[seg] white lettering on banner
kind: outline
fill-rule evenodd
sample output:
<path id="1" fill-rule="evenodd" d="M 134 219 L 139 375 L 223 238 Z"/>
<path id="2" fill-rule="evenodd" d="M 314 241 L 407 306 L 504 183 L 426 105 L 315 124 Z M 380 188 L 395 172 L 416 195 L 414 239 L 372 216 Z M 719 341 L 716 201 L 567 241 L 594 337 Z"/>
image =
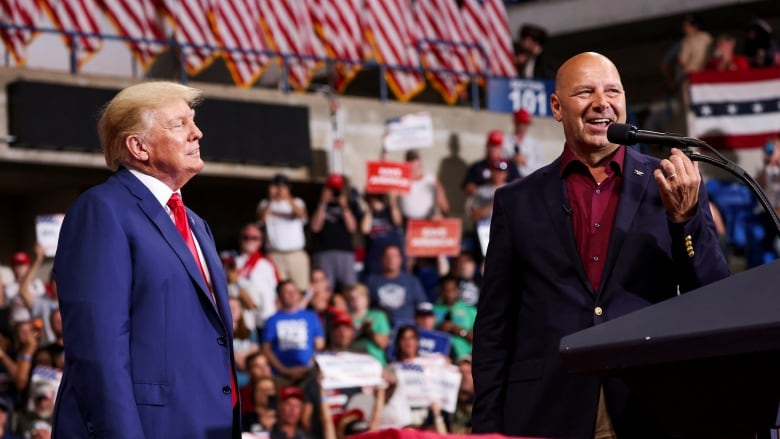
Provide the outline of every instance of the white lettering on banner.
<path id="1" fill-rule="evenodd" d="M 523 108 L 531 114 L 535 114 L 541 116 L 545 116 L 549 113 L 547 107 L 548 97 L 546 91 L 545 84 L 537 81 L 521 80 L 514 80 L 510 82 L 510 90 L 508 94 L 508 98 L 512 103 L 512 107 L 513 111 Z"/>
<path id="2" fill-rule="evenodd" d="M 401 176 L 395 176 L 376 175 L 369 177 L 368 184 L 372 186 L 394 186 L 406 188 L 410 187 L 410 181 L 407 179 L 405 179 Z"/>
<path id="3" fill-rule="evenodd" d="M 299 320 L 283 320 L 277 322 L 277 333 L 279 340 L 279 349 L 283 351 L 290 350 L 300 350 L 307 349 L 309 340 L 308 339 L 308 327 L 307 322 L 304 318 Z"/>
<path id="4" fill-rule="evenodd" d="M 449 247 L 454 245 L 457 243 L 457 239 L 452 237 L 448 238 L 444 237 L 441 238 L 437 237 L 415 237 L 410 240 L 411 245 L 415 247 Z"/>
<path id="5" fill-rule="evenodd" d="M 457 367 L 446 363 L 445 358 L 439 354 L 414 359 L 412 363 L 395 364 L 393 368 L 400 383 L 404 386 L 403 391 L 410 407 L 424 407 L 429 405 L 431 401 L 438 401 L 442 409 L 451 413 L 455 411 L 457 402 L 457 397 L 462 377 Z"/>
<path id="6" fill-rule="evenodd" d="M 429 351 L 433 351 L 435 347 L 435 340 L 427 338 L 421 338 L 419 341 L 419 346 L 421 350 Z"/>

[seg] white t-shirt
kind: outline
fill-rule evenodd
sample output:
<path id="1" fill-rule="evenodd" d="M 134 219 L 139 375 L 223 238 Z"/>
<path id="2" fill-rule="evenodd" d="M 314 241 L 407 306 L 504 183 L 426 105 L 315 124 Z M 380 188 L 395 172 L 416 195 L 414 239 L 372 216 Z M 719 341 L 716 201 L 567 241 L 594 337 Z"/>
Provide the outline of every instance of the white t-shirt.
<path id="1" fill-rule="evenodd" d="M 272 261 L 262 256 L 256 263 L 249 274 L 249 278 L 243 278 L 241 282 L 246 281 L 246 288 L 248 293 L 252 300 L 258 308 L 255 310 L 244 310 L 243 315 L 245 322 L 250 329 L 263 326 L 266 319 L 272 315 L 277 311 L 276 304 L 276 288 L 278 281 L 277 271 Z M 236 267 L 240 271 L 249 260 L 249 255 L 242 255 L 235 256 Z"/>
<path id="2" fill-rule="evenodd" d="M 266 234 L 268 243 L 268 250 L 284 252 L 290 251 L 301 250 L 305 247 L 305 240 L 304 227 L 307 221 L 296 216 L 293 210 L 293 206 L 287 201 L 263 199 L 258 206 L 258 214 L 264 210 L 266 206 L 270 203 L 270 210 L 265 219 Z M 296 197 L 292 200 L 298 207 L 305 208 L 305 205 L 302 199 Z"/>
<path id="3" fill-rule="evenodd" d="M 425 219 L 430 218 L 433 214 L 435 209 L 436 191 L 436 178 L 431 174 L 425 174 L 420 180 L 412 180 L 409 194 L 399 196 L 399 206 L 402 213 L 405 218 L 414 219 Z"/>

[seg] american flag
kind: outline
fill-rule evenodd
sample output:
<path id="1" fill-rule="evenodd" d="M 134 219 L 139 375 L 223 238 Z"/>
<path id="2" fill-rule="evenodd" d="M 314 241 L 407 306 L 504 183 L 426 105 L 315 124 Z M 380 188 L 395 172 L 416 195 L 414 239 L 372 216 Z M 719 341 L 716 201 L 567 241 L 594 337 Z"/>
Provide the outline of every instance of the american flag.
<path id="1" fill-rule="evenodd" d="M 417 15 L 419 48 L 424 66 L 429 69 L 444 69 L 459 72 L 473 72 L 469 56 L 469 49 L 457 43 L 465 43 L 464 23 L 455 0 L 416 0 L 416 17 Z M 429 71 L 427 75 L 433 86 L 437 89 L 448 104 L 456 103 L 460 94 L 469 82 L 469 76 L 462 73 L 457 74 Z M 445 44 L 428 42 L 424 40 L 442 40 L 456 44 Z"/>
<path id="2" fill-rule="evenodd" d="M 414 22 L 410 0 L 366 0 L 364 7 L 365 17 L 364 30 L 378 62 L 394 66 L 408 67 L 412 69 L 419 69 L 419 57 L 415 47 Z M 407 101 L 424 89 L 425 83 L 419 71 L 410 69 L 400 70 L 387 69 L 385 75 L 389 86 L 399 101 Z"/>
<path id="3" fill-rule="evenodd" d="M 257 0 L 223 0 L 215 3 L 211 17 L 214 32 L 222 46 L 228 49 L 242 49 L 248 51 L 270 51 L 271 49 L 260 27 L 260 6 Z M 224 50 L 223 56 L 235 83 L 242 87 L 250 87 L 262 74 L 268 62 L 268 55 L 240 51 Z"/>
<path id="4" fill-rule="evenodd" d="M 316 35 L 312 21 L 309 2 L 301 0 L 265 0 L 261 2 L 262 8 L 262 25 L 267 37 L 277 52 L 300 56 L 287 58 L 288 79 L 293 88 L 297 90 L 305 90 L 309 86 L 313 72 L 319 62 L 311 57 L 325 57 L 324 47 Z"/>
<path id="5" fill-rule="evenodd" d="M 689 130 L 692 136 L 700 138 L 716 148 L 747 148 L 763 146 L 767 138 L 780 134 L 780 68 L 769 68 L 740 71 L 717 72 L 708 71 L 689 74 L 691 107 L 695 117 Z"/>
<path id="6" fill-rule="evenodd" d="M 36 0 L 0 0 L 0 15 L 5 23 L 21 26 L 26 26 L 33 27 L 38 26 L 41 16 L 41 11 Z M 27 47 L 35 37 L 36 33 L 27 30 L 4 28 L 0 28 L 0 36 L 9 52 L 13 57 L 17 65 L 23 65 L 26 60 Z"/>
<path id="7" fill-rule="evenodd" d="M 211 10 L 211 0 L 160 0 L 162 7 L 172 21 L 175 30 L 177 42 L 184 45 L 181 51 L 184 61 L 185 69 L 189 75 L 195 75 L 210 65 L 219 53 L 213 49 L 205 47 L 192 47 L 188 45 L 217 47 L 218 43 L 208 20 L 208 15 Z"/>
<path id="8" fill-rule="evenodd" d="M 362 32 L 362 22 L 361 18 L 362 0 L 316 0 L 313 5 L 312 14 L 315 30 L 322 40 L 327 53 L 331 58 L 361 61 L 364 59 L 365 47 Z M 337 91 L 343 92 L 349 83 L 360 70 L 360 64 L 352 64 L 344 62 L 336 62 L 337 77 L 335 82 Z"/>
<path id="9" fill-rule="evenodd" d="M 100 0 L 102 8 L 120 35 L 134 39 L 157 40 L 166 40 L 166 35 L 159 14 L 155 6 L 155 0 Z M 151 65 L 159 54 L 165 50 L 166 46 L 162 44 L 142 41 L 128 41 L 127 43 L 135 57 L 146 70 Z"/>
<path id="10" fill-rule="evenodd" d="M 484 52 L 477 50 L 472 50 L 472 59 L 478 71 L 497 76 L 513 77 L 517 75 L 513 57 L 513 51 L 510 31 L 505 7 L 503 0 L 463 0 L 462 8 L 466 33 L 468 41 L 482 45 Z M 487 63 L 488 71 L 484 69 Z"/>
<path id="11" fill-rule="evenodd" d="M 77 32 L 88 34 L 96 34 L 100 32 L 99 24 L 95 15 L 99 10 L 96 0 L 41 0 L 40 3 L 47 12 L 56 28 L 62 31 Z M 63 38 L 69 50 L 76 50 L 77 67 L 81 67 L 86 62 L 102 47 L 102 37 L 81 35 L 73 38 L 63 33 Z"/>

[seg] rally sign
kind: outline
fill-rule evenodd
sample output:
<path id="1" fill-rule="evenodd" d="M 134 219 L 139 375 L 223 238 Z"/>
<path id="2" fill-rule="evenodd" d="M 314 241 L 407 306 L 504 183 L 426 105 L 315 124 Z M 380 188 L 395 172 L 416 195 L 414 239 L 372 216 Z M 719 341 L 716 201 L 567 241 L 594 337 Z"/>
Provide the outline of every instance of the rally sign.
<path id="1" fill-rule="evenodd" d="M 361 387 L 366 386 L 378 386 L 383 384 L 382 375 L 382 367 L 381 363 L 371 356 L 367 354 L 361 354 L 345 352 L 337 353 L 324 353 L 315 355 L 315 359 L 323 375 L 323 379 L 321 384 L 324 389 L 331 389 Z"/>
<path id="2" fill-rule="evenodd" d="M 386 121 L 386 132 L 383 141 L 383 147 L 385 151 L 402 150 L 432 147 L 434 142 L 433 125 L 430 113 L 426 112 L 421 112 L 390 119 Z"/>
<path id="3" fill-rule="evenodd" d="M 398 192 L 400 194 L 408 194 L 411 187 L 411 166 L 407 163 L 383 161 L 368 161 L 366 167 L 366 193 L 386 193 L 392 191 Z"/>
<path id="4" fill-rule="evenodd" d="M 420 357 L 410 361 L 394 364 L 393 368 L 407 402 L 410 407 L 428 407 L 432 401 L 438 402 L 442 410 L 452 413 L 456 411 L 457 397 L 462 377 L 457 367 L 447 363 L 445 357 L 437 355 Z"/>
<path id="5" fill-rule="evenodd" d="M 36 240 L 43 247 L 45 257 L 54 257 L 56 253 L 60 230 L 64 219 L 64 214 L 54 214 L 50 215 L 40 215 L 35 218 Z"/>
<path id="6" fill-rule="evenodd" d="M 408 256 L 435 257 L 441 255 L 456 256 L 460 253 L 462 222 L 460 219 L 449 218 L 437 220 L 409 220 L 407 224 L 406 237 L 406 248 Z"/>

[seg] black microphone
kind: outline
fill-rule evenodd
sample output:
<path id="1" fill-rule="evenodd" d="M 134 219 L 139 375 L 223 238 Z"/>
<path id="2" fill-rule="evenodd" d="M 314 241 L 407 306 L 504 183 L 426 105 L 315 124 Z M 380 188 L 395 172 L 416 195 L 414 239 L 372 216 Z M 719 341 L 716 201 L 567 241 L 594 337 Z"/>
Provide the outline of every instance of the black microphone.
<path id="1" fill-rule="evenodd" d="M 642 143 L 671 146 L 697 146 L 701 144 L 700 140 L 676 134 L 640 130 L 635 126 L 627 124 L 622 124 L 614 123 L 609 125 L 607 132 L 607 138 L 612 143 L 623 145 L 632 145 L 638 143 Z"/>

